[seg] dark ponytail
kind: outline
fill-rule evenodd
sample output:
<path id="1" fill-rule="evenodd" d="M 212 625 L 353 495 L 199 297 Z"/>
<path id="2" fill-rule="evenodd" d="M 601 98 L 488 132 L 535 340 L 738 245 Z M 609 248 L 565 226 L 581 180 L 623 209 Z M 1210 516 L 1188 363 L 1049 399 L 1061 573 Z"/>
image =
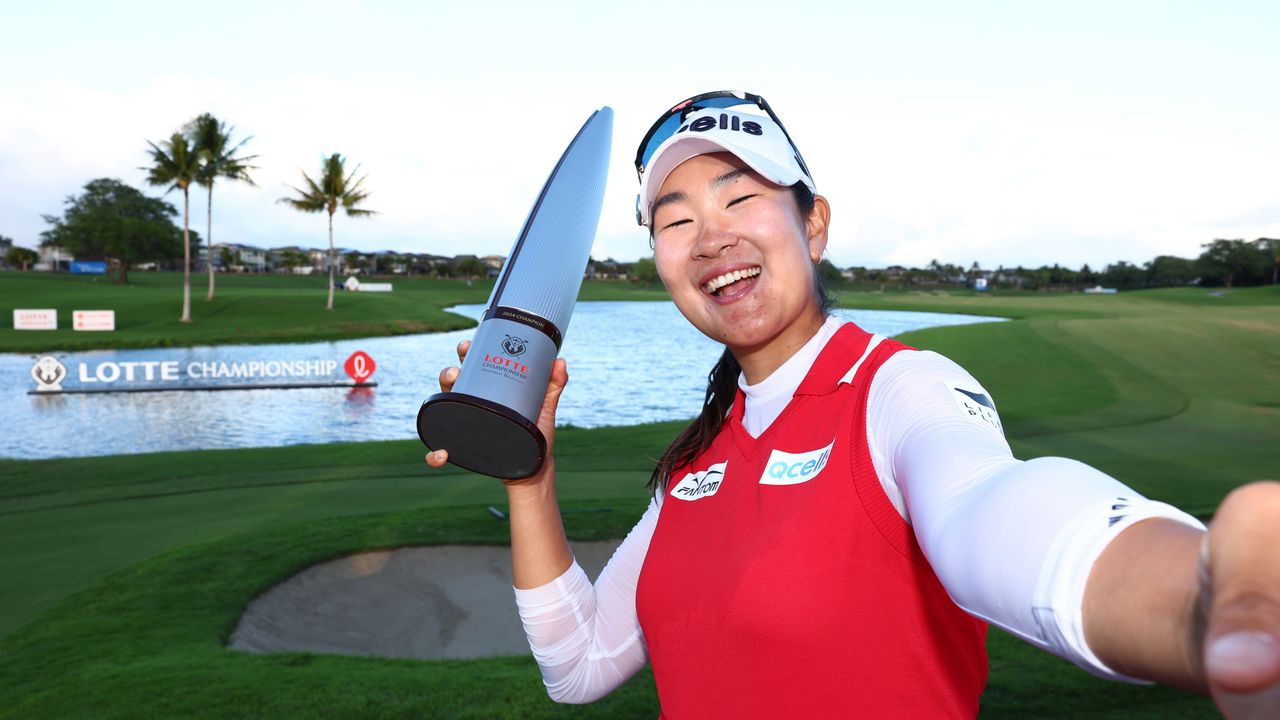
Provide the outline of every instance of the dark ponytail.
<path id="1" fill-rule="evenodd" d="M 735 356 L 726 348 L 708 376 L 708 384 L 701 412 L 675 439 L 659 459 L 651 476 L 648 486 L 650 490 L 658 492 L 664 491 L 672 473 L 677 469 L 690 463 L 709 447 L 721 429 L 736 395 L 741 368 Z M 802 217 L 807 218 L 815 206 L 814 195 L 802 181 L 790 186 Z M 814 268 L 815 289 L 822 314 L 826 317 L 837 299 L 827 290 L 815 263 Z"/>
<path id="2" fill-rule="evenodd" d="M 736 394 L 741 367 L 727 346 L 708 376 L 708 383 L 701 414 L 677 436 L 658 461 L 649 481 L 649 489 L 656 491 L 664 490 L 672 472 L 676 469 L 690 463 L 710 445 L 721 428 Z"/>

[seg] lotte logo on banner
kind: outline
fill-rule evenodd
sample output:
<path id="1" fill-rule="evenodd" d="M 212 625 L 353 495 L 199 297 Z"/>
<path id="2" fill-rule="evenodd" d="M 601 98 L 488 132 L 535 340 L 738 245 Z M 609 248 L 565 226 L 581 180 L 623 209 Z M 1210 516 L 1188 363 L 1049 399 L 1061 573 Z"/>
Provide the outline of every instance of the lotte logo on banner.
<path id="1" fill-rule="evenodd" d="M 343 367 L 346 373 L 354 380 L 356 384 L 363 384 L 371 377 L 376 370 L 377 366 L 373 359 L 366 352 L 357 350 L 345 362 Z"/>

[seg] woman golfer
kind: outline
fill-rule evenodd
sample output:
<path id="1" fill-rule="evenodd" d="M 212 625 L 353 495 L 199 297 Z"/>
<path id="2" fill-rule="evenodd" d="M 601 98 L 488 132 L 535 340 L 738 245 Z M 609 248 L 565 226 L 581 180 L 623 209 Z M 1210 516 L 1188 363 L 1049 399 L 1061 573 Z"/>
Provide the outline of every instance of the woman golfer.
<path id="1" fill-rule="evenodd" d="M 1059 458 L 1013 459 L 990 394 L 966 371 L 935 353 L 917 351 L 831 316 L 815 269 L 827 242 L 830 209 L 778 117 L 760 96 L 719 91 L 690 98 L 662 115 L 640 144 L 638 219 L 649 230 L 658 272 L 684 318 L 726 348 L 710 377 L 702 414 L 669 446 L 654 472 L 655 498 L 593 586 L 574 560 L 565 539 L 556 500 L 554 459 L 536 476 L 507 483 L 517 604 L 550 696 L 563 702 L 585 702 L 601 697 L 651 661 L 664 717 L 760 717 L 973 718 L 986 680 L 985 631 L 988 622 L 1104 677 L 1211 691 L 1228 717 L 1280 718 L 1280 484 L 1262 483 L 1239 488 L 1223 502 L 1208 533 L 1199 521 L 1078 462 Z M 567 371 L 557 359 L 538 425 L 549 440 Z M 427 455 L 431 467 L 447 462 L 446 449 Z M 458 371 L 450 367 L 440 378 L 448 391 Z"/>

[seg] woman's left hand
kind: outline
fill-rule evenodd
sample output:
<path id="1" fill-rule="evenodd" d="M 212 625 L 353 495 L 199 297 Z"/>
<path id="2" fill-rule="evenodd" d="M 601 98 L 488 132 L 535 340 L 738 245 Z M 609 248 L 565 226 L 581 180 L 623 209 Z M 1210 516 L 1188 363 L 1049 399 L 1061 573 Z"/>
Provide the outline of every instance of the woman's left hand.
<path id="1" fill-rule="evenodd" d="M 1257 482 L 1234 490 L 1221 504 L 1210 527 L 1203 560 L 1201 598 L 1208 613 L 1204 639 L 1204 669 L 1211 692 L 1224 716 L 1233 720 L 1280 719 L 1280 482 Z"/>

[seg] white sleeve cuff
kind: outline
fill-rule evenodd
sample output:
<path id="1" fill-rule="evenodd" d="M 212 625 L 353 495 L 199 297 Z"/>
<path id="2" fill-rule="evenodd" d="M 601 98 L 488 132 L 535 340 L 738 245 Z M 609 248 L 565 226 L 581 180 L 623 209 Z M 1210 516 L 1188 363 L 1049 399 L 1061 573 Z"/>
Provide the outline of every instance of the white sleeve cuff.
<path id="1" fill-rule="evenodd" d="M 615 551 L 594 585 L 576 560 L 562 575 L 539 587 L 524 589 L 514 588 L 516 603 L 533 654 L 538 663 L 549 696 L 558 702 L 581 703 L 598 699 L 623 683 L 645 664 L 647 654 L 635 607 L 635 590 L 659 512 L 660 500 L 654 499 L 635 526 Z"/>
<path id="2" fill-rule="evenodd" d="M 1147 681 L 1117 673 L 1102 662 L 1089 647 L 1084 636 L 1083 603 L 1086 586 L 1093 566 L 1109 543 L 1122 532 L 1138 522 L 1155 518 L 1164 518 L 1204 530 L 1204 524 L 1192 516 L 1168 504 L 1135 496 L 1131 501 L 1121 498 L 1108 500 L 1089 508 L 1060 531 L 1049 550 L 1033 599 L 1033 614 L 1041 636 L 1052 652 L 1069 660 L 1092 674 L 1107 679 L 1143 684 Z"/>
<path id="3" fill-rule="evenodd" d="M 533 655 L 539 664 L 549 693 L 556 697 L 561 685 L 576 678 L 572 670 L 589 652 L 593 637 L 595 606 L 595 592 L 587 575 L 575 559 L 567 571 L 545 585 L 528 589 L 514 588 L 517 607 Z"/>
<path id="4" fill-rule="evenodd" d="M 575 558 L 568 569 L 560 576 L 541 586 L 525 589 L 513 587 L 518 608 L 522 617 L 537 612 L 542 612 L 558 604 L 567 602 L 569 598 L 582 594 L 591 588 L 590 580 Z"/>

